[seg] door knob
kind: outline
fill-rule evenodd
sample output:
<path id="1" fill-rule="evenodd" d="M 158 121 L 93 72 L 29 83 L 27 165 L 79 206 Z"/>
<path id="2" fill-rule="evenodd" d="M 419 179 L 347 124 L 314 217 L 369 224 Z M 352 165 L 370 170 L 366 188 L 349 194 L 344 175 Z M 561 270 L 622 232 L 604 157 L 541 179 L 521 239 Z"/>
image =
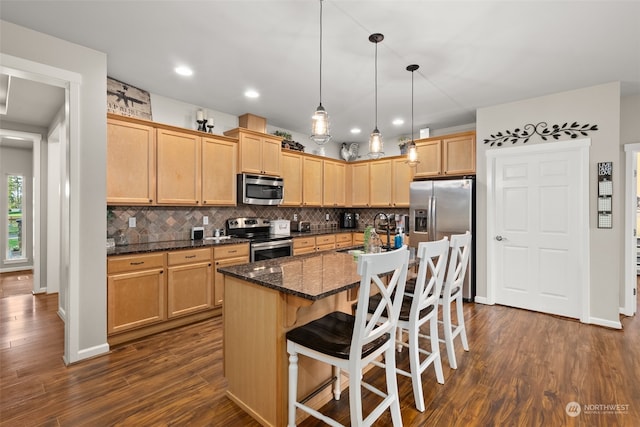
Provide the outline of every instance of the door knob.
<path id="1" fill-rule="evenodd" d="M 503 239 L 503 237 L 499 235 L 498 235 L 494 238 L 498 241 L 502 241 Z"/>

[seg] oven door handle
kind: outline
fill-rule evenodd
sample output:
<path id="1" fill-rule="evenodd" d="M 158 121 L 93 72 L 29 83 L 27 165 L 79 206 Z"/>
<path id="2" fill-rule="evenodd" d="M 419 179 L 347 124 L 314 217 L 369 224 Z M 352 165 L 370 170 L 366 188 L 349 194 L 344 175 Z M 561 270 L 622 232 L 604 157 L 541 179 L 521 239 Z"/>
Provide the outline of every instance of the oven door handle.
<path id="1" fill-rule="evenodd" d="M 255 243 L 251 243 L 251 248 L 254 249 L 272 249 L 291 246 L 292 245 L 292 241 L 290 238 L 289 240 L 285 240 L 266 242 Z"/>

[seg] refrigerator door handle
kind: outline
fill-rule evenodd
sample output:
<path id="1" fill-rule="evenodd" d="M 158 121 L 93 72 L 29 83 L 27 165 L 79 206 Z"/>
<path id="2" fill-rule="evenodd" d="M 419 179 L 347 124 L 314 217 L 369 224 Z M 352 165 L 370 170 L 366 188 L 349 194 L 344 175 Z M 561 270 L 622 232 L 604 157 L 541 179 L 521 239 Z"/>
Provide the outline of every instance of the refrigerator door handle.
<path id="1" fill-rule="evenodd" d="M 435 235 L 436 231 L 436 197 L 431 196 L 429 206 L 430 207 L 429 216 L 430 216 L 429 223 L 429 241 L 437 241 L 437 236 Z"/>

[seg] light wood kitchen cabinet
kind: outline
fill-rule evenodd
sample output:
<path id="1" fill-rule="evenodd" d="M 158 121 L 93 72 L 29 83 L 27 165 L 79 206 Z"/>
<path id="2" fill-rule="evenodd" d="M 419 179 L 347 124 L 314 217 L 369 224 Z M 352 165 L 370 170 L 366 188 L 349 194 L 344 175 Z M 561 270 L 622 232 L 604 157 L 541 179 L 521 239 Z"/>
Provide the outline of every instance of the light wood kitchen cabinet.
<path id="1" fill-rule="evenodd" d="M 302 187 L 303 179 L 303 168 L 302 155 L 289 150 L 283 150 L 281 154 L 282 166 L 282 177 L 284 181 L 284 197 L 281 206 L 302 206 L 303 200 L 303 191 Z"/>
<path id="2" fill-rule="evenodd" d="M 222 305 L 224 298 L 224 276 L 216 270 L 216 269 L 228 266 L 239 265 L 249 263 L 249 243 L 244 244 L 230 245 L 223 245 L 219 247 L 215 247 L 213 250 L 214 265 L 215 267 L 213 289 L 213 305 L 218 306 Z"/>
<path id="3" fill-rule="evenodd" d="M 201 194 L 201 138 L 192 134 L 163 129 L 157 129 L 157 203 L 171 205 L 199 205 Z"/>
<path id="4" fill-rule="evenodd" d="M 322 206 L 323 186 L 323 160 L 315 157 L 305 156 L 303 159 L 303 206 L 307 207 Z"/>
<path id="5" fill-rule="evenodd" d="M 316 252 L 316 244 L 315 237 L 310 236 L 308 237 L 299 237 L 293 239 L 293 256 L 300 255 Z"/>
<path id="6" fill-rule="evenodd" d="M 328 160 L 323 160 L 323 175 L 324 179 L 323 192 L 323 206 L 328 207 L 344 207 L 346 204 L 346 163 Z"/>
<path id="7" fill-rule="evenodd" d="M 470 131 L 436 138 L 432 138 L 416 141 L 416 146 L 420 163 L 416 166 L 415 177 L 419 178 L 446 175 L 453 176 L 467 174 L 475 174 L 476 170 L 475 159 L 476 155 L 475 138 L 475 131 Z"/>
<path id="8" fill-rule="evenodd" d="M 120 256 L 107 258 L 107 334 L 113 334 L 126 331 L 161 322 L 166 319 L 166 290 L 164 270 L 164 254 L 150 254 L 146 255 Z"/>
<path id="9" fill-rule="evenodd" d="M 352 236 L 353 246 L 364 246 L 364 233 L 362 232 L 358 232 L 356 233 L 352 233 Z"/>
<path id="10" fill-rule="evenodd" d="M 393 178 L 392 171 L 392 165 L 391 160 L 378 160 L 370 162 L 370 195 L 369 206 L 376 207 L 389 207 L 393 206 L 392 195 L 392 182 Z"/>
<path id="11" fill-rule="evenodd" d="M 237 182 L 236 177 L 237 173 L 238 145 L 236 141 L 230 138 L 211 136 L 213 137 L 202 137 L 202 176 L 201 180 L 202 186 L 202 204 L 212 206 L 235 206 L 237 203 L 237 192 L 236 194 Z"/>
<path id="12" fill-rule="evenodd" d="M 394 207 L 409 207 L 410 200 L 409 189 L 414 176 L 414 168 L 408 165 L 405 158 L 392 159 L 392 201 Z"/>
<path id="13" fill-rule="evenodd" d="M 281 144 L 282 138 L 271 135 L 242 128 L 237 128 L 224 132 L 224 135 L 233 137 L 238 139 L 239 143 L 239 167 L 241 172 L 277 176 L 281 176 Z"/>
<path id="14" fill-rule="evenodd" d="M 316 236 L 316 250 L 321 251 L 335 249 L 336 247 L 336 235 L 332 234 L 326 235 Z"/>
<path id="15" fill-rule="evenodd" d="M 370 162 L 359 162 L 351 164 L 351 172 L 352 176 L 351 183 L 352 186 L 351 191 L 351 206 L 356 207 L 369 207 L 370 193 Z"/>
<path id="16" fill-rule="evenodd" d="M 339 233 L 335 235 L 335 248 L 338 249 L 353 246 L 352 237 L 352 233 Z"/>
<path id="17" fill-rule="evenodd" d="M 209 248 L 169 252 L 167 256 L 168 271 L 167 286 L 167 301 L 168 319 L 208 309 L 212 306 L 212 252 Z"/>
<path id="18" fill-rule="evenodd" d="M 155 129 L 151 126 L 123 120 L 107 118 L 107 204 L 114 205 L 150 205 L 155 201 L 156 191 L 156 150 Z"/>

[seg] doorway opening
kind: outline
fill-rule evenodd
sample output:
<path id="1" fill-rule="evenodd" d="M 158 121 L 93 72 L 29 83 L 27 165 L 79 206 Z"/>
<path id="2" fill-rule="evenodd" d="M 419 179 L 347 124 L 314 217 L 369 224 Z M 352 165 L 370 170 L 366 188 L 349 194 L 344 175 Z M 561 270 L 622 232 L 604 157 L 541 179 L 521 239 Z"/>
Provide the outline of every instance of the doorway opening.
<path id="1" fill-rule="evenodd" d="M 625 201 L 625 238 L 624 285 L 621 291 L 620 306 L 620 313 L 627 316 L 634 316 L 637 310 L 637 291 L 638 287 L 637 283 L 640 272 L 640 186 L 638 172 L 640 160 L 640 143 L 633 143 L 624 145 L 626 157 L 625 190 L 626 188 Z"/>

